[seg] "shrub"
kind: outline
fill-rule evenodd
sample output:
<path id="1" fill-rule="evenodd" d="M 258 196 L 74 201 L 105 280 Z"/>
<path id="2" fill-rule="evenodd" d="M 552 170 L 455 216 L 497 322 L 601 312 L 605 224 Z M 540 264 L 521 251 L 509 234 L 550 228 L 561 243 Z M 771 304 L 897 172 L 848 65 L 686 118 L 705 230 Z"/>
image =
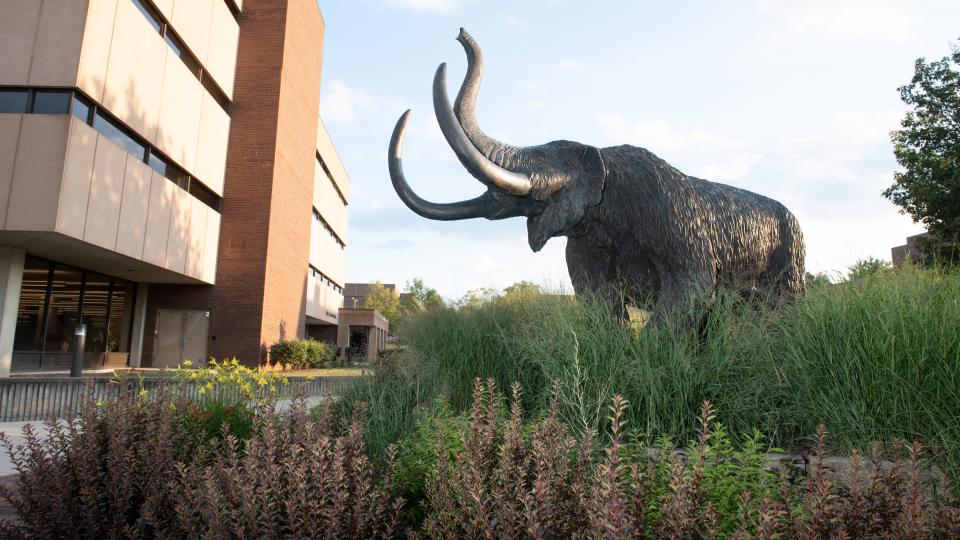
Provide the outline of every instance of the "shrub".
<path id="1" fill-rule="evenodd" d="M 303 369 L 307 364 L 307 347 L 306 340 L 294 339 L 283 339 L 271 345 L 269 356 L 271 362 L 277 363 L 285 365 L 289 364 L 296 369 Z"/>
<path id="2" fill-rule="evenodd" d="M 336 349 L 333 345 L 311 339 L 302 339 L 282 340 L 270 346 L 270 359 L 281 364 L 289 364 L 295 369 L 318 368 L 330 367 L 336 356 Z"/>
<path id="3" fill-rule="evenodd" d="M 126 538 L 137 537 L 208 538 L 290 538 L 322 534 L 340 538 L 392 537 L 396 531 L 400 503 L 392 499 L 388 474 L 380 475 L 366 458 L 359 413 L 343 427 L 326 412 L 311 420 L 302 401 L 298 401 L 282 416 L 267 402 L 254 409 L 256 428 L 243 447 L 227 422 L 219 439 L 194 438 L 179 417 L 187 404 L 164 393 L 148 401 L 141 398 L 132 386 L 114 402 L 99 404 L 89 401 L 79 418 L 68 422 L 48 421 L 49 435 L 43 437 L 27 426 L 27 443 L 15 449 L 1 433 L 0 438 L 19 474 L 17 496 L 0 490 L 0 495 L 16 510 L 19 521 L 0 523 L 0 538 Z"/>
<path id="4" fill-rule="evenodd" d="M 764 468 L 759 437 L 750 435 L 751 444 L 736 446 L 716 422 L 709 402 L 701 407 L 698 435 L 685 452 L 676 452 L 669 443 L 651 452 L 624 427 L 628 403 L 618 394 L 612 398 L 605 436 L 578 435 L 559 417 L 559 387 L 555 387 L 544 416 L 524 421 L 520 385 L 514 385 L 508 410 L 493 381 L 476 380 L 469 413 L 461 418 L 447 414 L 434 424 L 422 423 L 416 439 L 402 451 L 387 449 L 385 461 L 370 461 L 363 440 L 362 409 L 341 420 L 325 406 L 309 416 L 301 399 L 282 415 L 268 402 L 254 409 L 258 425 L 243 448 L 227 427 L 222 438 L 187 446 L 183 428 L 175 421 L 179 404 L 164 395 L 155 401 L 142 401 L 133 389 L 112 404 L 87 404 L 81 417 L 65 425 L 51 421 L 49 436 L 41 437 L 28 428 L 26 445 L 13 449 L 0 434 L 20 475 L 18 496 L 0 493 L 17 511 L 19 522 L 0 523 L 3 538 L 102 538 L 135 537 L 190 538 L 292 538 L 322 536 L 341 538 L 391 538 L 404 528 L 409 536 L 438 538 L 517 537 L 691 538 L 729 536 L 737 538 L 880 537 L 938 538 L 956 536 L 960 528 L 960 509 L 921 480 L 922 446 L 910 445 L 907 467 L 873 468 L 863 479 L 864 463 L 855 452 L 846 486 L 837 485 L 824 469 L 826 431 L 818 428 L 810 477 L 795 481 L 786 473 L 775 475 Z M 420 514 L 400 512 L 404 501 L 394 494 L 407 489 L 392 482 L 405 477 L 423 484 Z"/>
<path id="5" fill-rule="evenodd" d="M 669 448 L 658 452 L 640 451 L 628 441 L 624 421 L 627 403 L 619 394 L 611 400 L 608 436 L 602 444 L 590 433 L 578 438 L 560 418 L 557 399 L 552 400 L 545 418 L 525 424 L 521 416 L 519 387 L 515 385 L 509 415 L 505 414 L 494 383 L 477 381 L 468 425 L 461 435 L 462 446 L 449 451 L 445 437 L 438 437 L 437 465 L 426 486 L 424 532 L 431 538 L 523 537 L 544 538 L 588 537 L 623 538 L 799 537 L 804 538 L 855 538 L 884 536 L 922 538 L 956 536 L 960 530 L 960 508 L 950 506 L 953 502 L 932 496 L 920 477 L 922 447 L 917 442 L 910 447 L 908 468 L 872 469 L 864 481 L 862 464 L 855 458 L 845 487 L 829 479 L 824 468 L 825 430 L 818 429 L 812 474 L 805 481 L 795 482 L 784 471 L 777 475 L 766 470 L 756 435 L 752 444 L 736 449 L 715 420 L 710 403 L 703 404 L 699 418 L 700 433 L 684 455 Z"/>
<path id="6" fill-rule="evenodd" d="M 336 347 L 331 344 L 312 339 L 308 339 L 304 341 L 306 352 L 306 367 L 315 368 L 324 368 L 329 367 L 335 362 L 337 351 Z"/>

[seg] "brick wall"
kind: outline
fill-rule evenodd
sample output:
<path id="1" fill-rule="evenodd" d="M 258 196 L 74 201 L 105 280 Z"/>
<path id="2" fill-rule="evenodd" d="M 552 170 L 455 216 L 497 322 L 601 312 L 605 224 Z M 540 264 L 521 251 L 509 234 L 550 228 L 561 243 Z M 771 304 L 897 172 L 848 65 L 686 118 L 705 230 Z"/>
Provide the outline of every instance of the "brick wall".
<path id="1" fill-rule="evenodd" d="M 144 343 L 144 365 L 149 365 L 153 355 L 153 333 L 157 309 L 206 309 L 211 311 L 209 354 L 217 358 L 236 357 L 250 366 L 264 362 L 268 346 L 282 337 L 303 336 L 305 328 L 305 293 L 309 248 L 314 167 L 320 91 L 323 21 L 315 0 L 245 0 L 241 20 L 236 77 L 225 185 L 221 209 L 222 219 L 215 287 L 150 285 Z"/>

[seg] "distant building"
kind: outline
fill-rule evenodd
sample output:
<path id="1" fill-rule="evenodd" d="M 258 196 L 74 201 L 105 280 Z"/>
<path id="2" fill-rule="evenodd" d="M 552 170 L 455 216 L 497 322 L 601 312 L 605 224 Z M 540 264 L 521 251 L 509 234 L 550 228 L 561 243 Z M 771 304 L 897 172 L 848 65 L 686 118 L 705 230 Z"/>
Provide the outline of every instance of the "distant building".
<path id="1" fill-rule="evenodd" d="M 344 290 L 344 308 L 358 308 L 362 306 L 364 300 L 369 293 L 373 283 L 347 283 Z M 403 295 L 399 293 L 395 284 L 382 284 L 383 287 L 393 292 L 397 298 L 401 298 Z"/>
<path id="2" fill-rule="evenodd" d="M 907 258 L 918 260 L 923 256 L 919 246 L 918 240 L 931 238 L 928 232 L 907 237 L 905 244 L 891 248 L 891 259 L 894 266 L 901 267 Z"/>

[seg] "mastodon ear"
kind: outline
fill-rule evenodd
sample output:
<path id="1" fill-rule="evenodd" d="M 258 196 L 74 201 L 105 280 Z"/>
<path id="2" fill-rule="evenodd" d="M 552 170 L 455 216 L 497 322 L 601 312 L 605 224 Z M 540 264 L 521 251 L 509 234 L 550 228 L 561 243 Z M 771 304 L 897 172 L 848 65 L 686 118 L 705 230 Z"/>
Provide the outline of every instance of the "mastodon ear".
<path id="1" fill-rule="evenodd" d="M 606 178 L 608 171 L 602 155 L 598 148 L 591 146 L 585 146 L 582 157 L 584 179 L 578 183 L 582 186 L 583 196 L 587 205 L 594 206 L 598 205 L 602 200 Z"/>

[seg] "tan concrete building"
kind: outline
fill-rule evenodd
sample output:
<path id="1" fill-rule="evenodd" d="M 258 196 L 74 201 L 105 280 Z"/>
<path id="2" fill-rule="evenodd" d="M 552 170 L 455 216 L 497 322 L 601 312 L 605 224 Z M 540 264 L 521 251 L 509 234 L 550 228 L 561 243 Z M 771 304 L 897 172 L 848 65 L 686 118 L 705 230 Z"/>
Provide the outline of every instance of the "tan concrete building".
<path id="1" fill-rule="evenodd" d="M 336 326 L 343 296 L 349 179 L 318 115 L 324 21 L 315 0 L 3 0 L 0 4 L 0 377 L 12 372 L 57 369 L 69 364 L 75 327 L 86 324 L 86 366 L 170 366 L 184 359 L 236 356 L 249 365 L 264 362 L 266 347 L 282 337 L 306 336 L 308 326 Z"/>

